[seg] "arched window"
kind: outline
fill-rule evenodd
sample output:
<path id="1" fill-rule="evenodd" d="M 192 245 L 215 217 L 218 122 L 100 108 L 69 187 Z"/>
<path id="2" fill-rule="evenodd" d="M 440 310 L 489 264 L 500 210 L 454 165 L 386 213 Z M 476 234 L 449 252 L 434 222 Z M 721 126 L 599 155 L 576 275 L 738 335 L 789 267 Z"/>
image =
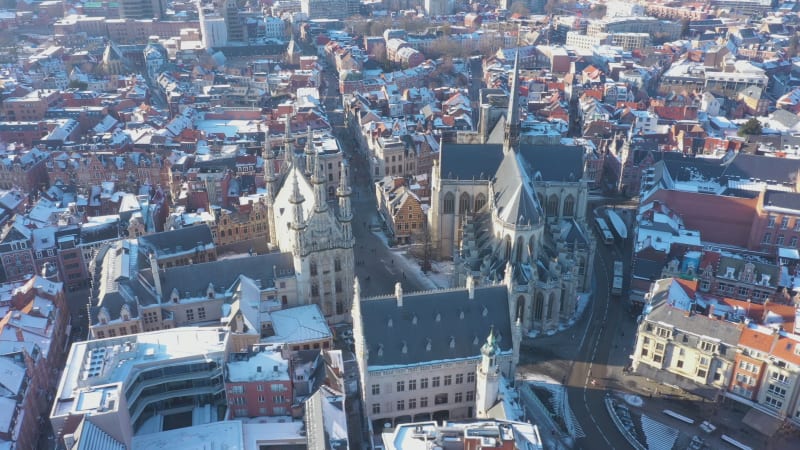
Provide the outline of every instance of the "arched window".
<path id="1" fill-rule="evenodd" d="M 550 296 L 550 300 L 549 302 L 547 316 L 548 320 L 553 320 L 556 309 L 556 301 L 557 303 L 556 294 L 551 292 Z"/>
<path id="2" fill-rule="evenodd" d="M 537 194 L 538 202 L 540 207 L 544 208 L 545 203 L 543 194 L 540 192 L 538 193 Z"/>
<path id="3" fill-rule="evenodd" d="M 529 240 L 528 247 L 528 251 L 530 259 L 534 259 L 536 254 L 536 243 L 535 239 L 536 239 L 534 235 L 532 235 Z"/>
<path id="4" fill-rule="evenodd" d="M 540 292 L 536 294 L 536 299 L 534 305 L 534 320 L 542 320 L 543 315 L 544 303 L 544 295 Z"/>
<path id="5" fill-rule="evenodd" d="M 574 214 L 575 201 L 573 195 L 569 194 L 564 201 L 563 210 L 563 217 L 572 217 Z"/>
<path id="6" fill-rule="evenodd" d="M 310 275 L 315 276 L 317 275 L 317 265 L 315 262 L 311 262 L 309 267 L 310 269 Z"/>
<path id="7" fill-rule="evenodd" d="M 335 192 L 334 187 L 330 186 L 329 186 L 327 190 L 327 194 L 328 198 L 332 198 L 335 196 Z"/>
<path id="8" fill-rule="evenodd" d="M 443 214 L 454 214 L 454 196 L 452 192 L 447 192 L 444 197 L 443 202 Z"/>
<path id="9" fill-rule="evenodd" d="M 520 318 L 518 319 L 522 320 L 524 316 L 525 302 L 525 297 L 523 296 L 519 296 L 517 300 L 517 308 L 516 306 L 517 311 L 515 319 Z"/>
<path id="10" fill-rule="evenodd" d="M 510 261 L 512 248 L 511 247 L 512 245 L 510 236 L 507 235 L 505 238 L 505 253 L 504 258 L 507 262 L 509 259 Z"/>
<path id="11" fill-rule="evenodd" d="M 486 203 L 486 196 L 482 193 L 480 193 L 476 196 L 475 201 L 475 209 L 474 209 L 476 212 L 481 210 Z"/>
<path id="12" fill-rule="evenodd" d="M 465 192 L 460 195 L 459 201 L 459 214 L 469 213 L 471 205 L 470 197 L 468 193 Z"/>
<path id="13" fill-rule="evenodd" d="M 335 258 L 334 263 L 334 269 L 337 273 L 338 272 L 342 270 L 341 261 L 339 258 Z"/>
<path id="14" fill-rule="evenodd" d="M 548 217 L 558 217 L 558 202 L 559 204 L 558 198 L 554 193 L 548 198 L 547 207 L 547 211 L 546 213 Z"/>
<path id="15" fill-rule="evenodd" d="M 518 236 L 515 246 L 515 253 L 516 251 L 515 260 L 517 263 L 522 262 L 523 256 L 524 245 L 524 241 L 522 236 Z"/>

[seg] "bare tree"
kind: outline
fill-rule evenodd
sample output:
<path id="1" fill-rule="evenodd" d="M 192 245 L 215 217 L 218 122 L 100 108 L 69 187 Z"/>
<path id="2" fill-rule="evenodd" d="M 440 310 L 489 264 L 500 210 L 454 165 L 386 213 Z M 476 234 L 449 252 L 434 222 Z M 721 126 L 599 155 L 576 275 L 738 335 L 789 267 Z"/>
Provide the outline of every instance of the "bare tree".
<path id="1" fill-rule="evenodd" d="M 409 251 L 413 257 L 419 260 L 422 271 L 426 273 L 431 270 L 432 254 L 432 243 L 431 234 L 425 222 L 423 221 L 422 228 L 412 235 L 412 244 Z"/>

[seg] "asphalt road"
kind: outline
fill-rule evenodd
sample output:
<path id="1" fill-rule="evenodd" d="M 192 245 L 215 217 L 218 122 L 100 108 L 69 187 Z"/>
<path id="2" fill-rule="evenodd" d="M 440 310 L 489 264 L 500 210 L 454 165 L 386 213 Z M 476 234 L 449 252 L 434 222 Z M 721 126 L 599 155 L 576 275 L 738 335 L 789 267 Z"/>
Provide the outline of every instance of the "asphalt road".
<path id="1" fill-rule="evenodd" d="M 357 263 L 355 272 L 360 281 L 363 296 L 366 297 L 393 293 L 396 281 L 401 283 L 405 292 L 422 291 L 423 285 L 410 274 L 406 274 L 392 252 L 385 246 L 384 242 L 369 229 L 369 225 L 377 214 L 377 210 L 374 189 L 365 159 L 357 150 L 357 144 L 348 128 L 344 124 L 341 96 L 338 92 L 338 77 L 334 71 L 326 69 L 323 73 L 324 82 L 320 92 L 322 102 L 325 107 L 327 115 L 346 157 L 350 160 L 352 192 L 351 201 L 354 217 L 352 226 L 356 244 L 354 251 L 354 256 Z"/>
<path id="2" fill-rule="evenodd" d="M 595 284 L 593 294 L 593 306 L 590 312 L 589 322 L 581 339 L 578 352 L 567 378 L 568 390 L 570 406 L 577 417 L 586 436 L 576 441 L 575 449 L 593 449 L 601 447 L 611 449 L 626 449 L 630 446 L 615 426 L 606 409 L 604 399 L 608 391 L 605 380 L 609 357 L 614 349 L 612 342 L 617 331 L 617 325 L 624 320 L 624 309 L 619 300 L 610 298 L 609 288 L 614 258 L 609 248 L 599 242 L 595 262 Z"/>

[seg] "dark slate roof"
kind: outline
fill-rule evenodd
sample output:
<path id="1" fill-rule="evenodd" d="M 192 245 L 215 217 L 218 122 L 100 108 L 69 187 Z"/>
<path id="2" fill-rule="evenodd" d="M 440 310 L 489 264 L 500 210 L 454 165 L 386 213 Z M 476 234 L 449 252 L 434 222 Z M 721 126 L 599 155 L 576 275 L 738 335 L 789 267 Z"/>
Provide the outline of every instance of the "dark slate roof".
<path id="1" fill-rule="evenodd" d="M 633 267 L 633 276 L 637 278 L 649 280 L 655 280 L 661 277 L 662 270 L 664 266 L 662 263 L 642 258 L 636 258 Z"/>
<path id="2" fill-rule="evenodd" d="M 156 256 L 156 258 L 167 256 L 174 252 L 183 252 L 202 245 L 204 246 L 213 244 L 213 237 L 209 226 L 204 224 L 194 226 L 141 236 L 138 239 L 140 251 L 145 256 L 152 251 Z"/>
<path id="3" fill-rule="evenodd" d="M 442 179 L 459 179 L 463 180 L 480 179 L 489 179 L 495 174 L 503 157 L 503 144 L 456 144 L 444 143 L 441 149 L 441 160 L 440 173 Z"/>
<path id="4" fill-rule="evenodd" d="M 213 49 L 224 54 L 226 58 L 238 57 L 278 55 L 285 53 L 288 45 L 288 43 L 275 43 L 252 45 L 253 44 L 237 46 L 224 46 Z"/>
<path id="5" fill-rule="evenodd" d="M 768 190 L 765 194 L 764 201 L 764 206 L 771 206 L 795 210 L 800 210 L 800 193 Z"/>
<path id="6" fill-rule="evenodd" d="M 465 180 L 490 178 L 499 169 L 503 156 L 503 144 L 455 144 L 445 143 L 441 150 L 441 167 L 440 171 L 442 179 L 458 179 Z M 520 145 L 520 152 L 529 167 L 525 170 L 532 175 L 537 171 L 541 173 L 543 181 L 567 181 L 571 179 L 578 180 L 583 176 L 583 148 L 579 146 L 555 145 Z"/>
<path id="7" fill-rule="evenodd" d="M 710 319 L 707 315 L 693 314 L 689 315 L 683 310 L 669 306 L 666 297 L 664 301 L 654 304 L 652 310 L 646 316 L 646 320 L 652 322 L 662 322 L 667 323 L 682 331 L 692 333 L 703 336 L 712 336 L 728 346 L 729 347 L 735 347 L 738 343 L 742 329 L 741 325 L 722 320 Z"/>
<path id="8" fill-rule="evenodd" d="M 708 179 L 718 179 L 724 174 L 725 170 L 721 159 L 703 158 L 698 158 L 686 156 L 680 152 L 664 152 L 657 155 L 662 158 L 672 179 L 678 181 L 689 181 L 696 174 Z"/>
<path id="9" fill-rule="evenodd" d="M 514 152 L 507 152 L 504 157 L 493 180 L 494 204 L 498 217 L 507 223 L 523 225 L 539 223 L 544 215 L 536 199 L 534 188 L 530 179 L 523 174 L 523 169 L 520 165 L 519 156 Z"/>
<path id="10" fill-rule="evenodd" d="M 576 181 L 583 177 L 583 158 L 584 152 L 583 147 L 579 146 L 557 145 L 522 145 L 519 152 L 530 165 L 529 174 L 533 175 L 538 171 L 541 175 L 543 181 Z"/>
<path id="11" fill-rule="evenodd" d="M 199 161 L 195 161 L 194 167 L 198 168 L 201 172 L 210 171 L 220 171 L 228 169 L 235 171 L 236 169 L 236 157 L 225 157 L 223 158 L 217 158 L 209 160 Z"/>
<path id="12" fill-rule="evenodd" d="M 725 173 L 726 176 L 737 176 L 744 178 L 767 180 L 775 180 L 780 183 L 785 182 L 794 182 L 795 177 L 800 169 L 800 160 L 785 158 L 777 158 L 758 155 L 744 154 L 740 152 L 736 156 L 730 163 Z"/>
<path id="13" fill-rule="evenodd" d="M 119 237 L 119 223 L 118 220 L 106 224 L 102 224 L 90 226 L 82 226 L 80 230 L 80 240 L 82 244 L 104 241 L 117 238 Z"/>
<path id="14" fill-rule="evenodd" d="M 174 288 L 178 291 L 180 296 L 184 297 L 187 292 L 192 296 L 204 296 L 209 283 L 213 283 L 216 290 L 227 290 L 236 282 L 240 275 L 256 280 L 260 280 L 262 288 L 273 286 L 276 276 L 290 276 L 294 275 L 293 261 L 291 253 L 269 253 L 269 254 L 221 260 L 198 264 L 168 268 L 161 272 L 163 297 L 168 299 Z M 140 273 L 152 286 L 152 271 L 144 270 Z"/>
<path id="15" fill-rule="evenodd" d="M 467 289 L 415 293 L 403 295 L 403 307 L 398 307 L 395 296 L 361 300 L 360 306 L 365 340 L 369 352 L 368 365 L 372 367 L 424 363 L 442 360 L 477 357 L 492 327 L 500 337 L 499 344 L 501 351 L 512 351 L 512 338 L 506 286 L 475 287 L 474 299 L 469 299 Z M 430 341 L 431 351 L 426 350 Z M 404 343 L 408 352 L 403 353 Z M 438 314 L 441 321 L 435 321 Z M 417 323 L 412 322 L 416 315 Z M 451 336 L 454 344 L 451 348 Z"/>

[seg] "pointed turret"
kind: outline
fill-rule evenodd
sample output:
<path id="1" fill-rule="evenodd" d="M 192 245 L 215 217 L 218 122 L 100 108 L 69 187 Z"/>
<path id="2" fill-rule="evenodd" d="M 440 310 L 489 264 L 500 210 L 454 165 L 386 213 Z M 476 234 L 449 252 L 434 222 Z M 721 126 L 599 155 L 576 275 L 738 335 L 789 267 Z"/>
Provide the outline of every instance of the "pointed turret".
<path id="1" fill-rule="evenodd" d="M 313 169 L 315 152 L 313 142 L 313 134 L 310 125 L 307 128 L 307 135 L 305 149 L 305 172 L 307 176 L 311 176 Z"/>
<path id="2" fill-rule="evenodd" d="M 287 169 L 291 165 L 296 167 L 296 162 L 294 158 L 294 152 L 293 147 L 291 141 L 291 115 L 287 114 L 285 117 L 285 125 L 283 145 L 284 157 L 284 165 Z"/>
<path id="3" fill-rule="evenodd" d="M 506 126 L 504 144 L 504 151 L 517 151 L 519 144 L 520 125 L 519 108 L 518 80 L 519 76 L 519 49 L 516 49 L 513 70 L 509 82 L 509 95 L 508 108 L 506 116 Z"/>
<path id="4" fill-rule="evenodd" d="M 300 192 L 297 171 L 294 170 L 292 182 L 292 193 L 288 201 L 292 204 L 293 212 L 293 217 L 291 225 L 292 229 L 298 231 L 304 229 L 306 225 L 305 223 L 303 209 L 303 203 L 305 199 Z"/>
<path id="5" fill-rule="evenodd" d="M 342 226 L 344 239 L 348 241 L 352 241 L 352 235 L 351 222 L 353 217 L 352 212 L 350 197 L 352 190 L 349 183 L 349 165 L 346 160 L 341 162 L 340 173 L 340 182 L 337 191 L 339 206 L 338 218 Z"/>
<path id="6" fill-rule="evenodd" d="M 326 191 L 325 178 L 322 167 L 322 163 L 320 163 L 318 154 L 314 151 L 311 160 L 311 166 L 306 169 L 312 169 L 311 180 L 313 186 L 315 198 L 315 211 L 320 212 L 327 210 L 327 195 Z"/>
<path id="7" fill-rule="evenodd" d="M 275 156 L 272 150 L 268 128 L 265 134 L 262 156 L 264 160 L 264 175 L 265 185 L 267 192 L 267 198 L 271 203 L 275 198 L 277 187 L 277 177 L 274 164 L 275 160 Z"/>

